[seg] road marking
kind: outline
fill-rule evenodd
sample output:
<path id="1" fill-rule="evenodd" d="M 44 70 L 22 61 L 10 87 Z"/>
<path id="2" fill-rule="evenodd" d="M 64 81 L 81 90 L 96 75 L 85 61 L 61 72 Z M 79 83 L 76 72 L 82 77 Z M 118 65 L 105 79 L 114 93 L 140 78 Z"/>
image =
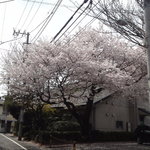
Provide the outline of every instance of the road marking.
<path id="1" fill-rule="evenodd" d="M 28 149 L 24 147 L 15 141 L 9 138 L 3 134 L 0 134 L 1 135 L 6 138 L 20 147 L 25 150 L 26 150 Z"/>

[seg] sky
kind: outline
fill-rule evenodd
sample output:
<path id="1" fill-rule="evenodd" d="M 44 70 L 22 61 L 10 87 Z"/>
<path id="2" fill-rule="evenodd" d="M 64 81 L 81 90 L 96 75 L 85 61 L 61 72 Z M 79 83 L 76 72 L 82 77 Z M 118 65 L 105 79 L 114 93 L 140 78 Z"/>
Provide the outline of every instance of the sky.
<path id="1" fill-rule="evenodd" d="M 60 0 L 0 0 L 0 11 L 1 9 L 0 18 L 0 64 L 1 62 L 0 68 L 1 70 L 2 64 L 1 59 L 5 56 L 8 51 L 11 51 L 11 48 L 15 41 L 16 42 L 22 44 L 27 41 L 26 40 L 27 36 L 26 36 L 29 31 L 30 34 L 29 39 L 29 43 L 33 43 L 37 41 L 38 39 L 43 38 L 47 39 L 47 40 L 51 41 L 52 39 L 56 34 L 64 25 L 72 15 L 75 11 L 77 8 L 76 6 L 82 5 L 83 1 L 81 0 L 76 0 L 78 1 L 72 0 L 63 0 L 60 4 L 60 6 L 54 14 L 54 11 L 56 3 L 62 1 Z M 76 30 L 77 32 L 78 27 L 83 27 L 93 18 L 86 16 L 83 20 L 81 19 L 85 16 L 83 16 L 70 28 L 70 32 L 76 24 L 81 20 L 83 21 L 79 24 L 71 34 L 73 34 Z M 52 15 L 53 14 L 52 18 L 42 33 L 43 34 L 39 34 L 41 30 L 40 30 L 43 24 L 42 23 L 47 17 Z M 0 96 L 6 93 L 3 86 L 0 86 Z M 72 21 L 73 22 L 80 13 L 79 13 L 75 15 Z M 98 24 L 98 22 L 94 22 L 93 24 L 94 26 Z M 14 36 L 13 33 L 17 33 L 19 34 Z M 88 3 L 87 3 L 83 6 L 86 7 Z"/>
<path id="2" fill-rule="evenodd" d="M 13 39 L 13 29 L 18 32 L 20 29 L 20 33 L 25 32 L 23 31 L 30 32 L 30 41 L 33 42 L 37 38 L 34 38 L 36 34 L 37 34 L 41 26 L 39 26 L 39 28 L 35 28 L 49 15 L 50 15 L 54 7 L 58 0 L 51 0 L 49 4 L 49 0 L 16 0 L 5 3 L 0 3 L 0 11 L 1 9 L 0 18 L 0 41 L 3 42 Z M 63 0 L 60 6 L 56 12 L 41 36 L 51 39 L 61 28 L 74 12 L 77 8 L 73 5 L 77 2 L 73 0 Z M 80 5 L 79 0 L 77 5 Z M 85 21 L 86 19 L 84 20 L 85 24 L 88 21 Z M 21 33 L 17 36 L 20 37 Z M 2 1 L 6 1 L 4 0 L 0 0 L 0 2 Z M 1 49 L 1 44 L 0 47 Z"/>

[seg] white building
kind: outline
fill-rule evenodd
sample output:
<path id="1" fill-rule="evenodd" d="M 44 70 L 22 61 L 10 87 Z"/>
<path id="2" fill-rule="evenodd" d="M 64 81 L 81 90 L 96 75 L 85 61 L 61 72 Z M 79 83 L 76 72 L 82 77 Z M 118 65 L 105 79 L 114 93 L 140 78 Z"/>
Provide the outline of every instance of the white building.
<path id="1" fill-rule="evenodd" d="M 16 120 L 13 118 L 13 116 L 8 113 L 4 111 L 4 101 L 0 101 L 0 132 L 12 132 L 13 128 L 14 128 L 14 124 Z"/>
<path id="2" fill-rule="evenodd" d="M 111 131 L 109 132 L 118 131 L 126 131 L 131 132 L 129 131 L 134 131 L 137 126 L 138 125 L 144 122 L 144 118 L 146 120 L 147 124 L 149 124 L 150 126 L 150 111 L 148 111 L 146 103 L 143 103 L 143 101 L 133 100 L 126 99 L 126 98 L 122 96 L 120 92 L 116 92 L 112 93 L 106 90 L 100 95 L 99 94 L 94 102 L 94 104 L 93 109 L 91 117 L 91 122 L 93 130 L 106 131 Z"/>

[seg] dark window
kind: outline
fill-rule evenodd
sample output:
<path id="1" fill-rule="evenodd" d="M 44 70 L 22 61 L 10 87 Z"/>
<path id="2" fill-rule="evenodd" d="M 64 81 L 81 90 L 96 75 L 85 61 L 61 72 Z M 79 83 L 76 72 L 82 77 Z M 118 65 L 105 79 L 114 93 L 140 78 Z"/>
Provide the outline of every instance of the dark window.
<path id="1" fill-rule="evenodd" d="M 5 120 L 1 120 L 1 128 L 4 128 L 5 126 Z"/>
<path id="2" fill-rule="evenodd" d="M 123 129 L 123 121 L 116 121 L 116 128 L 119 129 Z"/>

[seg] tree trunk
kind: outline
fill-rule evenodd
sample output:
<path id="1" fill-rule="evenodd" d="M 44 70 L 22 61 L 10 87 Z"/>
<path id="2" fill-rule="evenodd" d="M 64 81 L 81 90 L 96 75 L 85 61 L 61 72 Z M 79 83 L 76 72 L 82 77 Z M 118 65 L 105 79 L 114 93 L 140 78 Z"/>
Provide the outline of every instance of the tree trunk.
<path id="1" fill-rule="evenodd" d="M 81 112 L 78 110 L 76 108 L 72 103 L 68 102 L 65 103 L 69 111 L 72 115 L 73 116 L 74 116 L 79 124 L 80 124 L 81 132 L 82 137 L 86 140 L 90 137 L 91 126 L 90 121 L 90 117 L 93 105 L 93 100 L 90 99 L 89 98 L 87 103 L 82 110 L 82 112 Z"/>
<path id="2" fill-rule="evenodd" d="M 86 120 L 84 117 L 81 124 L 80 123 L 81 131 L 81 136 L 86 140 L 88 140 L 90 137 L 91 126 L 89 120 Z"/>
<path id="3" fill-rule="evenodd" d="M 90 136 L 91 127 L 90 122 L 90 116 L 92 111 L 93 105 L 94 97 L 96 93 L 95 92 L 95 88 L 93 84 L 91 87 L 91 90 L 89 96 L 87 100 L 87 102 L 85 106 L 82 111 L 81 113 L 78 109 L 77 111 L 77 109 L 73 103 L 67 101 L 65 97 L 63 97 L 64 99 L 64 103 L 70 112 L 76 119 L 77 121 L 80 125 L 81 129 L 81 132 L 82 138 L 83 136 L 86 141 Z"/>

